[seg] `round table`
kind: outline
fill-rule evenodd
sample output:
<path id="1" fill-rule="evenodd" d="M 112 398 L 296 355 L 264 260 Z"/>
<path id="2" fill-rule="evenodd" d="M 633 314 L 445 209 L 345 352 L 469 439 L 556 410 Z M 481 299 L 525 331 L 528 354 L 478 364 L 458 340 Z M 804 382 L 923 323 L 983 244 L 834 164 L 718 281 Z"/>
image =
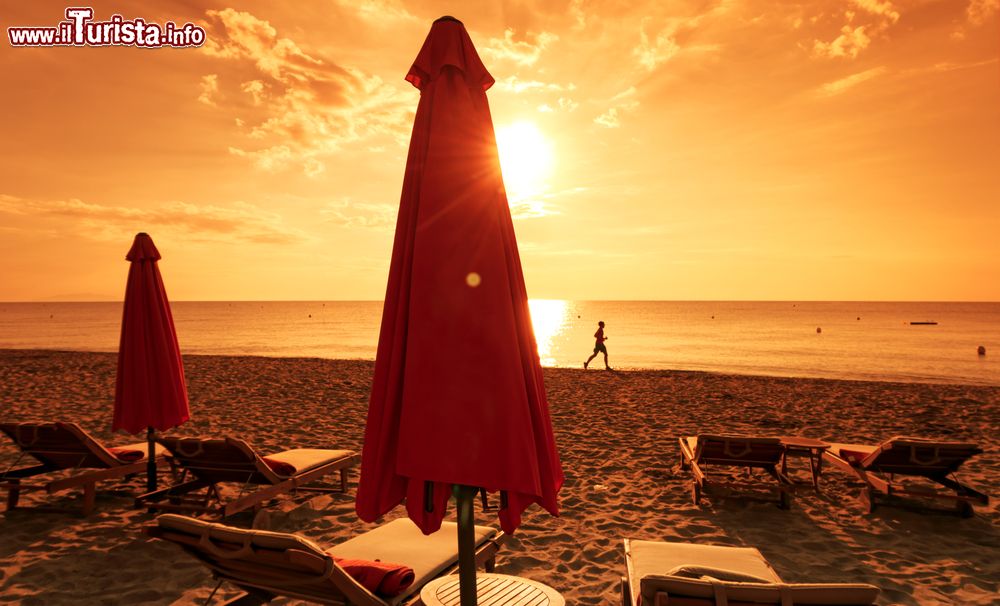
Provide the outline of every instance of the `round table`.
<path id="1" fill-rule="evenodd" d="M 565 601 L 561 595 L 552 588 L 533 580 L 507 575 L 479 572 L 476 577 L 477 585 L 478 606 L 522 605 L 527 606 L 565 606 Z M 460 606 L 459 583 L 458 574 L 441 577 L 430 582 L 423 587 L 420 593 L 421 600 L 425 606 Z"/>

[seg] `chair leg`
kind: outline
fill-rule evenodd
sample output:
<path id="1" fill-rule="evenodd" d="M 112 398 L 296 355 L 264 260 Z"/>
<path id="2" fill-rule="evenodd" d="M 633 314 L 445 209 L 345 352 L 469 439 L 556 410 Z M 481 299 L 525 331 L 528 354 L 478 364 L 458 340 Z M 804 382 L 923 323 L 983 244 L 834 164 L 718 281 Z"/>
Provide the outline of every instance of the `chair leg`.
<path id="1" fill-rule="evenodd" d="M 8 494 L 6 510 L 12 510 L 16 508 L 18 504 L 20 493 L 20 480 L 16 479 L 8 480 Z"/>
<path id="2" fill-rule="evenodd" d="M 96 482 L 90 482 L 84 485 L 82 512 L 84 516 L 88 516 L 94 510 L 96 494 Z"/>
<path id="3" fill-rule="evenodd" d="M 860 500 L 865 509 L 865 512 L 869 514 L 874 512 L 876 507 L 875 496 L 874 492 L 871 487 L 866 487 L 862 489 L 860 496 Z"/>
<path id="4" fill-rule="evenodd" d="M 490 573 L 494 572 L 495 566 L 496 561 L 495 556 L 489 558 L 484 564 L 485 572 Z"/>
<path id="5" fill-rule="evenodd" d="M 340 470 L 341 491 L 345 493 L 347 492 L 348 479 L 347 476 L 347 470 L 348 469 L 344 468 Z"/>
<path id="6" fill-rule="evenodd" d="M 791 497 L 788 491 L 783 488 L 779 488 L 779 508 L 784 510 L 790 509 L 791 505 Z"/>
<path id="7" fill-rule="evenodd" d="M 620 584 L 621 606 L 632 606 L 631 594 L 629 584 L 628 578 L 623 576 L 620 580 Z"/>

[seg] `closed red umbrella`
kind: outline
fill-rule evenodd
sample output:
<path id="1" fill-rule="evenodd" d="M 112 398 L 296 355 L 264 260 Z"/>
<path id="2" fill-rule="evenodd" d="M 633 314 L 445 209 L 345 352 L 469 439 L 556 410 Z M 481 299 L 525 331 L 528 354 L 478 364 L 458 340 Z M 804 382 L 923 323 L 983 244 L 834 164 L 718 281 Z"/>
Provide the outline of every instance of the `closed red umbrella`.
<path id="1" fill-rule="evenodd" d="M 156 490 L 156 471 L 152 431 L 169 429 L 187 421 L 190 417 L 184 371 L 169 303 L 157 263 L 161 257 L 148 233 L 138 233 L 126 257 L 130 264 L 124 303 L 116 384 L 115 403 L 112 431 L 123 430 L 134 435 L 146 429 L 149 444 L 148 459 L 148 489 Z"/>
<path id="2" fill-rule="evenodd" d="M 482 64 L 462 23 L 448 16 L 436 21 L 406 78 L 420 91 L 402 191 L 371 394 L 356 506 L 360 518 L 372 522 L 405 499 L 408 514 L 427 535 L 439 529 L 453 485 L 501 492 L 500 522 L 505 531 L 517 529 L 522 512 L 534 502 L 557 515 L 557 493 L 564 481 L 555 446 L 512 222 L 501 175 L 493 127 L 485 91 L 495 82 Z M 463 526 L 463 502 L 468 505 L 468 526 L 471 533 L 471 490 L 464 491 L 470 501 L 459 500 L 459 525 Z"/>

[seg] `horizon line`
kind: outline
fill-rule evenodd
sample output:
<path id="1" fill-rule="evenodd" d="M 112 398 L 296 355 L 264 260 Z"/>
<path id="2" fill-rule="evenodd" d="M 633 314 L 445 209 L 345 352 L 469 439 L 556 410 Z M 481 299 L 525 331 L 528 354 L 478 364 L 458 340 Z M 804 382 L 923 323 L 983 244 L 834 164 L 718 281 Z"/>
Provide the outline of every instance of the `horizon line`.
<path id="1" fill-rule="evenodd" d="M 652 299 L 648 298 L 632 299 L 581 299 L 538 297 L 529 297 L 529 301 L 533 300 L 554 301 L 567 301 L 595 303 L 669 302 L 674 303 L 988 303 L 999 304 L 1000 300 L 917 299 Z M 170 303 L 334 303 L 381 303 L 385 299 L 175 299 Z M 29 299 L 25 300 L 0 300 L 0 304 L 25 304 L 29 303 L 46 304 L 79 303 L 122 303 L 124 299 L 87 299 L 73 300 L 51 299 Z"/>

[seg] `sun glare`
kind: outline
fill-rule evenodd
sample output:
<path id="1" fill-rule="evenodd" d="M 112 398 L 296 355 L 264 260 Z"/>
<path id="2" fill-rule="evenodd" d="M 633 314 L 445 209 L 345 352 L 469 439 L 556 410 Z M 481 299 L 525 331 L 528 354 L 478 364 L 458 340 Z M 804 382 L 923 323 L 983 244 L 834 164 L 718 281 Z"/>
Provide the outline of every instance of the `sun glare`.
<path id="1" fill-rule="evenodd" d="M 568 314 L 567 302 L 563 300 L 529 299 L 529 308 L 541 365 L 551 366 L 556 363 L 553 347 L 555 337 L 563 331 L 567 322 Z"/>
<path id="2" fill-rule="evenodd" d="M 499 128 L 496 132 L 498 150 L 503 178 L 509 201 L 513 204 L 529 203 L 547 190 L 547 181 L 552 170 L 553 156 L 551 144 L 533 122 L 520 121 Z"/>

